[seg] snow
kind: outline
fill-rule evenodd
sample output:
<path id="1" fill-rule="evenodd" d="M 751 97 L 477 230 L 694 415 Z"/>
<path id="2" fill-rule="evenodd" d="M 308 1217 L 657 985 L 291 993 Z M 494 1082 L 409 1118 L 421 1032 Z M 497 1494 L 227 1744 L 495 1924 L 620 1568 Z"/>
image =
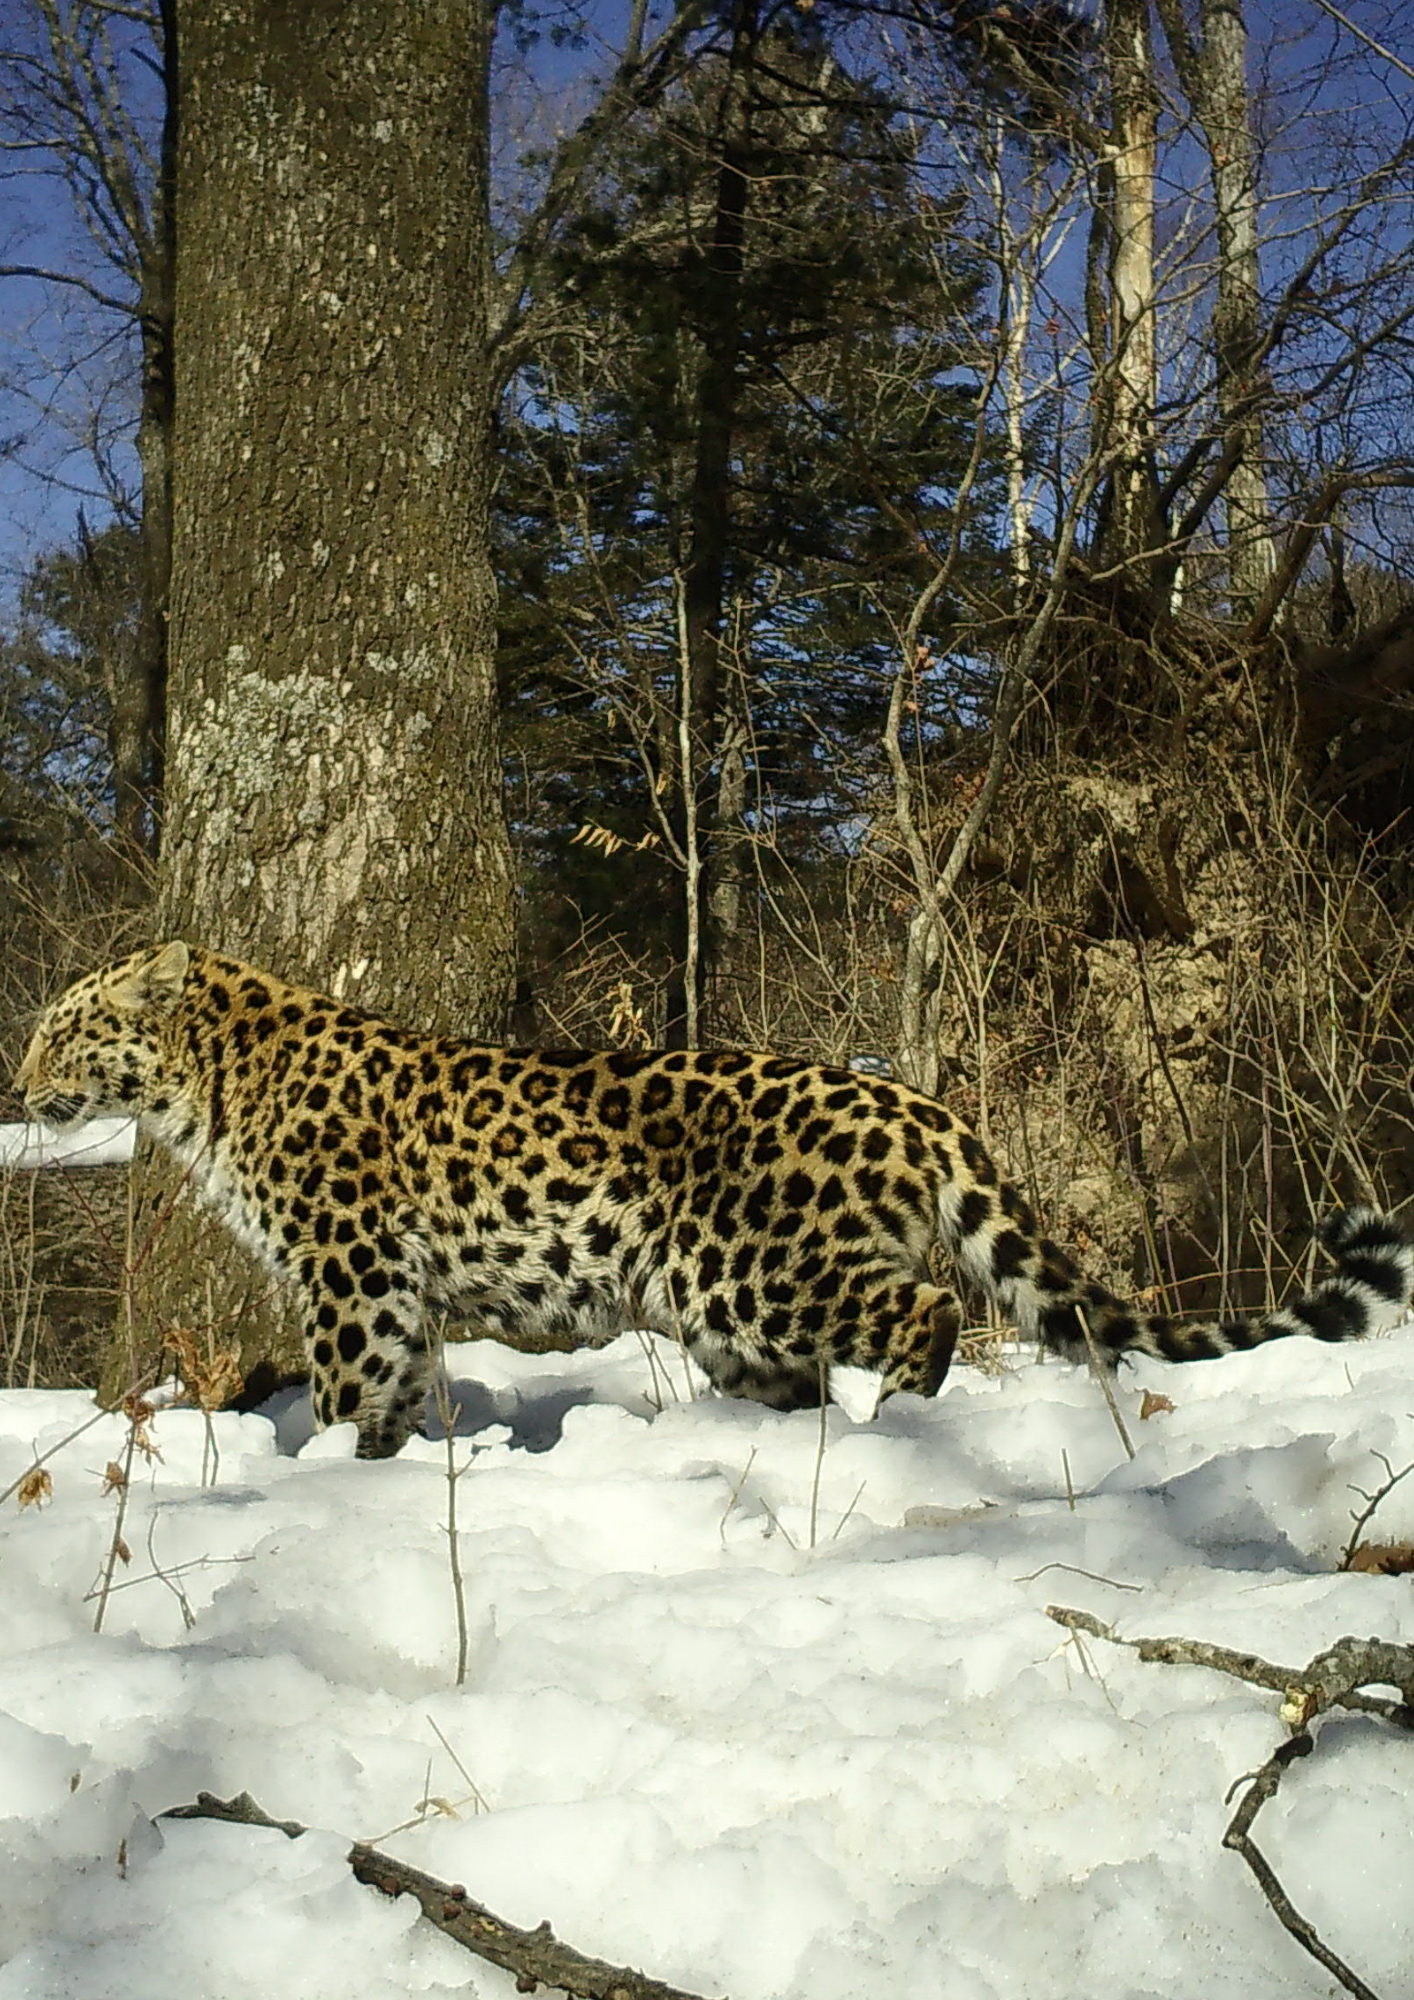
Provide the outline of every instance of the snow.
<path id="1" fill-rule="evenodd" d="M 36 1169 L 43 1166 L 87 1167 L 126 1162 L 133 1157 L 136 1129 L 135 1120 L 123 1117 L 106 1117 L 88 1121 L 68 1132 L 58 1132 L 39 1124 L 0 1123 L 0 1167 L 15 1170 Z"/>
<path id="2" fill-rule="evenodd" d="M 163 1407 L 150 1423 L 158 1457 L 136 1456 L 114 1589 L 96 1634 L 93 1601 L 118 1506 L 102 1475 L 126 1450 L 126 1424 L 106 1415 L 47 1459 L 52 1497 L 0 1516 L 0 2000 L 298 2000 L 465 1993 L 509 2000 L 515 1983 L 437 1934 L 415 1907 L 357 1885 L 342 1858 L 355 1837 L 382 1845 L 524 1925 L 546 1919 L 574 1947 L 729 2000 L 1050 2000 L 1090 1991 L 1118 2000 L 1313 2000 L 1334 1985 L 1279 1927 L 1244 1865 L 1221 1847 L 1226 1792 L 1282 1740 L 1277 1695 L 1198 1668 L 1155 1665 L 1094 1639 L 1079 1647 L 1043 1615 L 1050 1601 L 1084 1607 L 1130 1634 L 1189 1635 L 1299 1666 L 1346 1632 L 1414 1642 L 1412 1579 L 1336 1572 L 1359 1497 L 1414 1457 L 1414 1327 L 1352 1349 L 1292 1341 L 1181 1369 L 1141 1360 L 1118 1384 L 1134 1461 L 1085 1373 L 1020 1357 L 998 1378 L 959 1368 L 936 1403 L 899 1397 L 870 1422 L 865 1378 L 843 1384 L 852 1413 L 787 1415 L 700 1394 L 671 1346 L 628 1335 L 603 1351 L 527 1358 L 488 1342 L 449 1349 L 469 1660 L 460 1688 L 448 1556 L 446 1443 L 419 1437 L 393 1463 L 358 1463 L 349 1426 L 312 1438 L 302 1405 L 242 1417 Z M 1414 1830 L 1408 1808 L 1414 1743 L 1377 1719 L 1329 1717 L 1255 1830 L 1296 1905 L 1378 1993 L 1405 1992 L 1414 1953 Z M 0 1394 L 0 1490 L 93 1414 L 81 1392 Z M 308 1823 L 308 1836 L 152 1817 L 201 1791 L 252 1793 L 268 1812 Z M 1414 1536 L 1414 1478 L 1390 1493 L 1369 1531 L 1382 1542 Z M 1177 1406 L 1141 1421 L 1146 1385 Z"/>

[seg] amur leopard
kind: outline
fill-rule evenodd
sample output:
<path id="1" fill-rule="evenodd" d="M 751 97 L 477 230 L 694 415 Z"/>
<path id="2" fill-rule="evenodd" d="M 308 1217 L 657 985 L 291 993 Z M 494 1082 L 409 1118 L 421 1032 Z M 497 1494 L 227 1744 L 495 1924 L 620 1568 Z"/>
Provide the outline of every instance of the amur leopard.
<path id="1" fill-rule="evenodd" d="M 940 1248 L 1028 1334 L 1070 1359 L 1086 1358 L 1085 1328 L 1107 1358 L 1129 1349 L 1184 1362 L 1299 1333 L 1341 1342 L 1400 1322 L 1414 1293 L 1414 1251 L 1390 1218 L 1363 1206 L 1335 1215 L 1322 1232 L 1336 1271 L 1280 1311 L 1218 1323 L 1181 1325 L 1121 1303 L 1041 1234 L 1028 1202 L 1002 1178 L 978 1138 L 939 1102 L 886 1078 L 740 1051 L 609 1053 L 493 1047 L 411 1032 L 207 950 L 175 942 L 140 951 L 76 983 L 44 1012 L 16 1080 L 31 1116 L 56 1127 L 127 1110 L 188 1170 L 191 1185 L 271 1271 L 293 1284 L 301 1305 L 318 1425 L 354 1420 L 362 1457 L 396 1453 L 415 1422 L 431 1379 L 436 1318 L 447 1307 L 492 1329 L 576 1330 L 590 1340 L 644 1322 L 675 1332 L 716 1388 L 781 1410 L 819 1404 L 832 1363 L 878 1371 L 883 1395 L 940 1388 L 960 1329 L 959 1303 L 929 1267 Z"/>

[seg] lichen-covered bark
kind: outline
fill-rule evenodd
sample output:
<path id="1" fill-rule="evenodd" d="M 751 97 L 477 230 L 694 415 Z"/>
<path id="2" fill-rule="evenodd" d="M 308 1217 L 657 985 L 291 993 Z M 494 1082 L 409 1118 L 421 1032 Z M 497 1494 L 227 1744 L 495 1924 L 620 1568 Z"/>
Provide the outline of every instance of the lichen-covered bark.
<path id="1" fill-rule="evenodd" d="M 497 1028 L 509 972 L 508 861 L 499 795 L 493 705 L 494 601 L 485 530 L 489 467 L 486 351 L 485 74 L 487 22 L 475 0 L 195 0 L 179 9 L 180 107 L 171 716 L 162 905 L 164 924 L 394 1013 L 478 1031 Z"/>
<path id="2" fill-rule="evenodd" d="M 470 0 L 177 0 L 178 145 L 170 693 L 159 921 L 163 931 L 219 947 L 417 1026 L 499 1034 L 511 975 L 510 871 L 499 785 L 493 685 L 494 593 L 487 543 L 490 399 L 487 353 L 486 67 L 490 6 Z M 205 1258 L 180 1222 L 167 1225 L 147 1290 L 150 1317 L 204 1317 Z"/>

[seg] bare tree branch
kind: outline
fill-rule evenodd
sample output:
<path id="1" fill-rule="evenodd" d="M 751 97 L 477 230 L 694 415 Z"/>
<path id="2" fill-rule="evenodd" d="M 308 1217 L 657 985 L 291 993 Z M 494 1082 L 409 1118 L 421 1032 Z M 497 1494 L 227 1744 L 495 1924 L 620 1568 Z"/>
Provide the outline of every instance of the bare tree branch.
<path id="1" fill-rule="evenodd" d="M 1301 510 L 1301 517 L 1291 529 L 1286 549 L 1252 615 L 1244 638 L 1252 644 L 1264 637 L 1303 568 L 1315 538 L 1346 494 L 1355 491 L 1372 491 L 1414 487 L 1414 469 L 1395 468 L 1358 473 L 1342 473 L 1332 476 Z"/>
<path id="2" fill-rule="evenodd" d="M 1283 1742 L 1255 1775 L 1225 1833 L 1222 1844 L 1238 1853 L 1253 1873 L 1275 1914 L 1288 1932 L 1358 2000 L 1378 2000 L 1378 1996 L 1321 1939 L 1314 1926 L 1295 1909 L 1270 1864 L 1250 1836 L 1250 1829 L 1261 1806 L 1274 1796 L 1282 1775 L 1292 1762 L 1311 1753 L 1314 1740 L 1304 1732 Z"/>
<path id="3" fill-rule="evenodd" d="M 1400 1482 L 1414 1472 L 1414 1461 L 1394 1473 L 1388 1459 L 1381 1453 L 1377 1453 L 1387 1475 L 1385 1483 L 1370 1495 L 1353 1488 L 1367 1503 L 1353 1518 L 1354 1525 L 1339 1565 L 1341 1571 L 1351 1570 L 1365 1528 L 1385 1498 Z"/>
<path id="4" fill-rule="evenodd" d="M 1253 1777 L 1223 1837 L 1223 1845 L 1238 1853 L 1251 1870 L 1278 1919 L 1298 1943 L 1359 2000 L 1378 2000 L 1378 1996 L 1320 1937 L 1312 1924 L 1297 1911 L 1267 1860 L 1251 1839 L 1250 1830 L 1260 1808 L 1273 1797 L 1289 1764 L 1310 1754 L 1314 1746 L 1308 1727 L 1327 1707 L 1338 1706 L 1380 1716 L 1403 1728 L 1414 1729 L 1414 1647 L 1380 1640 L 1343 1637 L 1301 1669 L 1282 1668 L 1255 1656 L 1184 1638 L 1126 1639 L 1091 1613 L 1049 1605 L 1045 1615 L 1075 1633 L 1086 1633 L 1135 1650 L 1146 1661 L 1204 1666 L 1282 1692 L 1281 1718 L 1291 1733 Z M 1395 1686 L 1404 1698 L 1397 1703 L 1358 1692 L 1367 1685 Z"/>
<path id="5" fill-rule="evenodd" d="M 1330 0 L 1316 0 L 1316 4 L 1331 18 L 1335 20 L 1362 43 L 1410 80 L 1414 82 L 1414 70 L 1386 47 L 1371 36 Z"/>
<path id="6" fill-rule="evenodd" d="M 1257 1656 L 1186 1638 L 1126 1638 L 1092 1614 L 1055 1605 L 1046 1607 L 1046 1615 L 1058 1624 L 1136 1651 L 1143 1661 L 1204 1666 L 1289 1696 L 1294 1689 L 1316 1694 L 1319 1708 L 1334 1705 L 1381 1717 L 1401 1727 L 1414 1729 L 1414 1648 L 1371 1641 L 1342 1640 L 1303 1669 L 1276 1665 Z M 1401 1703 L 1357 1692 L 1365 1684 L 1398 1686 L 1405 1698 Z M 1344 1649 L 1359 1648 L 1358 1655 Z"/>
<path id="7" fill-rule="evenodd" d="M 131 317 L 135 309 L 135 300 L 108 293 L 77 274 L 58 271 L 45 267 L 22 264 L 0 263 L 0 278 L 30 278 L 47 283 L 69 286 L 81 291 L 105 308 Z"/>

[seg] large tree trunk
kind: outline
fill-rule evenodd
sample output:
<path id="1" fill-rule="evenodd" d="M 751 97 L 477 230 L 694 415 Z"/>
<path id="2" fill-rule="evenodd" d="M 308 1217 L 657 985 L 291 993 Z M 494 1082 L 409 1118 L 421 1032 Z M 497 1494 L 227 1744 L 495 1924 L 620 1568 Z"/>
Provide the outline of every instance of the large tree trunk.
<path id="1" fill-rule="evenodd" d="M 511 973 L 510 867 L 500 794 L 493 678 L 495 608 L 487 529 L 491 389 L 486 345 L 488 0 L 176 0 L 179 68 L 173 563 L 166 809 L 158 903 L 161 932 L 209 943 L 418 1027 L 500 1034 Z M 250 1305 L 267 1284 L 225 1256 L 212 1283 L 212 1233 L 194 1231 L 180 1203 L 143 1268 L 143 1347 L 166 1325 L 212 1320 L 239 1333 L 243 1363 L 294 1360 L 295 1346 Z M 144 1175 L 144 1215 L 167 1184 L 156 1162 Z"/>

